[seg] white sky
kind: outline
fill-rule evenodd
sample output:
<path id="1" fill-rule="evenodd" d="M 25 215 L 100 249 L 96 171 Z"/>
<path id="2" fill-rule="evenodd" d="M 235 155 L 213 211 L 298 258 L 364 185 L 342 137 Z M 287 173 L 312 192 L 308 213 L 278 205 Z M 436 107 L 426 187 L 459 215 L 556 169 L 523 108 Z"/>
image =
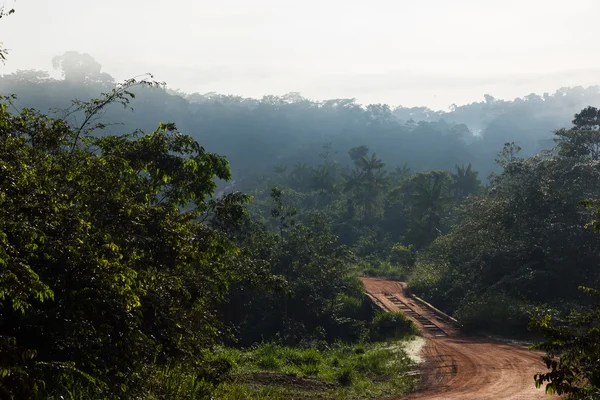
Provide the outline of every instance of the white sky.
<path id="1" fill-rule="evenodd" d="M 452 103 L 461 104 L 482 99 L 484 93 L 508 99 L 532 93 L 552 92 L 562 86 L 600 84 L 600 0 L 229 0 L 17 0 L 14 4 L 16 14 L 0 19 L 0 39 L 10 52 L 6 66 L 0 66 L 0 75 L 19 69 L 52 69 L 51 58 L 70 50 L 89 53 L 103 65 L 103 70 L 120 80 L 150 72 L 173 88 L 191 92 L 217 92 L 256 97 L 297 91 L 312 99 L 355 97 L 362 103 L 383 102 L 395 105 L 422 105 L 445 109 Z M 0 4 L 13 6 L 13 0 L 0 0 Z"/>

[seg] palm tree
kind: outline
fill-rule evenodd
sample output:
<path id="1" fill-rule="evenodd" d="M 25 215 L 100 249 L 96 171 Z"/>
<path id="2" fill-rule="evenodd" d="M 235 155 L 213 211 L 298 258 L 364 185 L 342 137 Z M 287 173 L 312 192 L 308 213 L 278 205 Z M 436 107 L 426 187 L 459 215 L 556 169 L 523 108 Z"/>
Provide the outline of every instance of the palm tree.
<path id="1" fill-rule="evenodd" d="M 460 200 L 464 198 L 477 191 L 481 187 L 481 182 L 478 178 L 478 172 L 473 170 L 470 162 L 467 167 L 455 165 L 456 172 L 453 176 L 454 182 L 453 189 L 455 197 Z"/>
<path id="2" fill-rule="evenodd" d="M 419 239 L 424 246 L 430 242 L 441 233 L 440 229 L 442 216 L 447 207 L 452 201 L 450 194 L 452 179 L 450 175 L 445 171 L 429 171 L 415 174 L 411 180 L 411 185 L 412 189 L 410 193 L 413 215 L 413 232 L 419 232 Z"/>
<path id="3" fill-rule="evenodd" d="M 344 188 L 344 192 L 351 195 L 351 202 L 348 202 L 349 207 L 354 207 L 355 203 L 361 205 L 364 209 L 366 216 L 372 217 L 381 193 L 388 184 L 389 180 L 385 171 L 383 171 L 384 163 L 373 153 L 372 157 L 364 156 L 355 160 L 357 167 L 348 174 L 344 175 L 345 181 Z M 353 215 L 353 211 L 348 213 Z"/>
<path id="4" fill-rule="evenodd" d="M 279 164 L 277 166 L 276 164 L 273 168 L 274 173 L 275 173 L 282 176 L 287 172 L 287 165 Z"/>
<path id="5" fill-rule="evenodd" d="M 396 184 L 402 181 L 407 178 L 411 175 L 411 169 L 409 168 L 407 163 L 405 163 L 402 167 L 398 166 L 395 168 L 391 175 L 392 179 L 393 179 L 395 184 Z"/>
<path id="6" fill-rule="evenodd" d="M 364 173 L 358 169 L 354 169 L 348 174 L 342 174 L 345 180 L 344 185 L 344 190 L 343 188 L 344 193 L 349 193 L 355 196 L 359 194 L 363 191 L 364 187 Z"/>
<path id="7" fill-rule="evenodd" d="M 324 165 L 322 165 L 312 169 L 312 175 L 313 187 L 318 190 L 323 194 L 333 192 L 335 189 L 335 178 L 331 171 L 331 169 Z"/>
<path id="8" fill-rule="evenodd" d="M 358 147 L 352 148 L 348 152 L 350 157 L 358 167 L 357 162 L 364 157 L 367 156 L 368 150 L 369 150 L 368 146 L 363 145 Z"/>
<path id="9" fill-rule="evenodd" d="M 381 170 L 385 167 L 385 163 L 381 160 L 376 158 L 376 154 L 374 152 L 371 157 L 366 156 L 368 155 L 363 156 L 356 161 L 356 165 L 366 173 L 370 173 L 373 171 Z"/>
<path id="10" fill-rule="evenodd" d="M 429 172 L 417 174 L 415 181 L 414 191 L 412 195 L 412 201 L 413 209 L 421 214 L 427 212 L 436 214 L 443 210 L 446 205 L 450 203 L 451 199 L 447 194 L 449 177 L 448 173 L 444 171 L 429 171 Z"/>

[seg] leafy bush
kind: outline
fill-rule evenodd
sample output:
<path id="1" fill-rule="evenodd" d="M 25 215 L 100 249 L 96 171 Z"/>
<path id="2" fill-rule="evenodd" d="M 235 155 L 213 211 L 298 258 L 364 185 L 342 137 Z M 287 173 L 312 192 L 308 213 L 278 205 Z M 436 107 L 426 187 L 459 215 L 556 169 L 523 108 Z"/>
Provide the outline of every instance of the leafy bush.
<path id="1" fill-rule="evenodd" d="M 339 371 L 336 375 L 336 380 L 340 385 L 345 386 L 349 386 L 352 384 L 354 376 L 354 371 L 352 367 L 348 366 L 346 366 L 339 370 Z"/>
<path id="2" fill-rule="evenodd" d="M 145 366 L 155 363 L 161 366 L 176 364 L 201 365 L 196 374 L 200 380 L 209 378 L 210 370 L 204 370 L 202 360 L 206 350 L 219 340 L 221 325 L 215 313 L 216 305 L 235 276 L 244 275 L 244 264 L 237 259 L 238 250 L 221 231 L 198 218 L 209 209 L 223 225 L 234 225 L 243 213 L 242 204 L 249 199 L 236 193 L 217 202 L 207 200 L 216 188 L 215 178 L 227 179 L 231 177 L 227 162 L 219 155 L 208 153 L 190 137 L 179 133 L 173 124 L 161 124 L 153 133 L 95 138 L 88 134 L 94 128 L 85 125 L 72 129 L 66 121 L 52 119 L 27 109 L 16 115 L 9 113 L 8 104 L 0 104 L 0 306 L 2 313 L 0 328 L 0 348 L 2 355 L 0 386 L 5 395 L 23 398 L 56 394 L 78 388 L 110 397 L 144 396 L 147 391 Z M 103 100 L 89 103 L 75 102 L 90 119 L 105 105 L 116 99 L 127 104 L 128 85 L 118 87 Z"/>
<path id="3" fill-rule="evenodd" d="M 388 338 L 399 338 L 415 334 L 418 332 L 413 322 L 407 318 L 404 314 L 399 312 L 395 313 L 389 312 L 379 312 L 375 317 L 371 323 L 371 338 L 374 340 L 384 340 Z"/>
<path id="4" fill-rule="evenodd" d="M 520 301 L 500 293 L 493 293 L 471 301 L 464 301 L 455 314 L 456 318 L 461 322 L 461 329 L 467 333 L 475 333 L 479 332 L 494 333 L 505 335 L 525 334 L 527 331 L 527 324 L 530 318 L 525 307 Z"/>
<path id="5" fill-rule="evenodd" d="M 253 352 L 253 356 L 256 364 L 259 368 L 271 371 L 276 371 L 280 369 L 285 359 L 283 358 L 284 354 L 286 348 L 276 344 L 272 343 L 267 343 L 255 347 L 257 349 Z"/>
<path id="6" fill-rule="evenodd" d="M 413 245 L 405 246 L 401 243 L 397 243 L 392 247 L 389 258 L 390 262 L 395 265 L 403 266 L 409 268 L 409 269 L 413 267 L 416 259 L 416 253 Z"/>
<path id="7" fill-rule="evenodd" d="M 354 268 L 362 276 L 383 278 L 387 279 L 401 281 L 405 280 L 408 275 L 409 269 L 405 266 L 397 265 L 388 261 L 374 260 L 365 260 Z"/>
<path id="8" fill-rule="evenodd" d="M 582 291 L 591 296 L 590 301 L 582 310 L 574 310 L 565 318 L 556 318 L 547 309 L 532 318 L 529 328 L 545 334 L 545 340 L 532 346 L 535 350 L 541 350 L 547 352 L 543 359 L 549 371 L 536 374 L 534 378 L 537 387 L 545 386 L 547 393 L 562 395 L 568 400 L 578 400 L 597 399 L 600 395 L 600 291 L 585 287 L 579 287 Z"/>
<path id="9" fill-rule="evenodd" d="M 389 362 L 389 356 L 388 352 L 381 350 L 377 350 L 375 351 L 369 352 L 362 355 L 357 361 L 356 370 L 363 373 L 372 378 L 376 378 L 385 375 L 388 371 L 387 365 Z"/>

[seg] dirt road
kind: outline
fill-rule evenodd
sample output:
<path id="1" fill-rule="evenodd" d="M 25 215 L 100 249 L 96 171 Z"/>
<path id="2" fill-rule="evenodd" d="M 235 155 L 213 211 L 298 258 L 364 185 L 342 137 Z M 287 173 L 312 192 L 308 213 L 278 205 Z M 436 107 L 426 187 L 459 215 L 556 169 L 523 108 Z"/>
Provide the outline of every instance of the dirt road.
<path id="1" fill-rule="evenodd" d="M 363 278 L 367 292 L 378 305 L 387 310 L 404 312 L 416 322 L 427 341 L 422 354 L 426 360 L 421 369 L 423 379 L 422 390 L 404 399 L 431 400 L 435 399 L 464 400 L 506 400 L 557 399 L 560 397 L 545 395 L 544 390 L 535 388 L 533 377 L 535 373 L 544 371 L 545 367 L 540 358 L 541 353 L 531 352 L 524 347 L 481 338 L 461 336 L 452 322 L 433 310 L 405 294 L 403 283 L 370 278 Z"/>

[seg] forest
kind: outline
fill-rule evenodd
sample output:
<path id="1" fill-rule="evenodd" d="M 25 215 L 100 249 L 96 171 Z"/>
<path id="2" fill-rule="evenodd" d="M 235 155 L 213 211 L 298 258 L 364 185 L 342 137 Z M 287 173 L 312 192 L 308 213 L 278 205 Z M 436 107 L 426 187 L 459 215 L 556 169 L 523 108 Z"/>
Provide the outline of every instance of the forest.
<path id="1" fill-rule="evenodd" d="M 290 398 L 290 392 L 268 379 L 284 376 L 310 386 L 312 398 L 372 398 L 411 392 L 417 385 L 412 362 L 400 344 L 417 334 L 413 323 L 401 314 L 382 314 L 367 300 L 359 276 L 371 276 L 406 281 L 412 291 L 459 320 L 464 333 L 528 339 L 547 354 L 549 373 L 535 377 L 537 382 L 574 399 L 593 398 L 600 390 L 599 304 L 600 272 L 600 110 L 600 87 L 574 87 L 505 101 L 485 94 L 484 100 L 440 111 L 375 104 L 361 105 L 353 99 L 309 100 L 297 93 L 253 99 L 213 93 L 199 94 L 172 90 L 149 75 L 118 83 L 88 54 L 68 52 L 51 60 L 63 79 L 52 79 L 47 71 L 21 71 L 0 76 L 0 346 L 0 398 L 105 399 L 117 398 L 190 399 Z"/>

